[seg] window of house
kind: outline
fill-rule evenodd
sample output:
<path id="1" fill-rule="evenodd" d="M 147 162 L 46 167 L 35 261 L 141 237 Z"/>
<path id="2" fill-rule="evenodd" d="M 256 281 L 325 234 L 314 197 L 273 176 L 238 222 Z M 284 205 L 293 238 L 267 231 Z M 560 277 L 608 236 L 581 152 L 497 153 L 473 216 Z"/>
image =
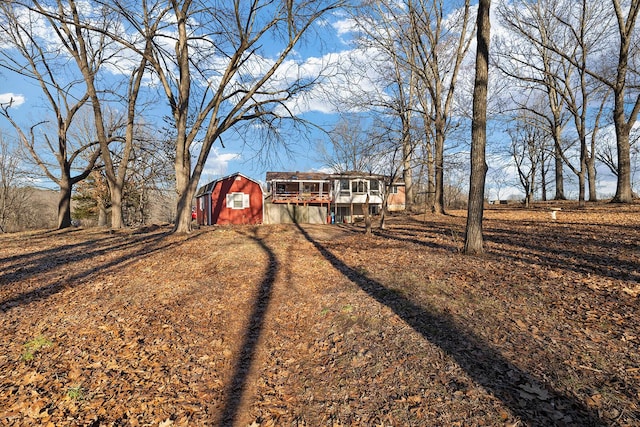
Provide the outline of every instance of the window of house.
<path id="1" fill-rule="evenodd" d="M 392 186 L 391 186 L 390 190 L 390 194 L 398 194 L 398 186 L 394 185 Z"/>
<path id="2" fill-rule="evenodd" d="M 318 183 L 304 183 L 303 188 L 303 192 L 308 193 L 314 192 L 318 192 Z"/>
<path id="3" fill-rule="evenodd" d="M 285 193 L 286 191 L 286 187 L 284 183 L 277 183 L 276 186 L 276 193 Z"/>
<path id="4" fill-rule="evenodd" d="M 368 184 L 367 181 L 357 180 L 359 181 L 352 181 L 351 184 L 351 188 L 353 193 L 367 193 Z"/>
<path id="5" fill-rule="evenodd" d="M 241 193 L 231 193 L 226 196 L 227 208 L 234 209 L 243 209 L 249 207 L 249 194 Z"/>
<path id="6" fill-rule="evenodd" d="M 349 180 L 345 179 L 341 179 L 340 182 L 340 191 L 349 191 Z"/>
<path id="7" fill-rule="evenodd" d="M 370 182 L 370 186 L 371 194 L 379 194 L 379 181 L 377 180 L 373 180 L 371 181 Z"/>

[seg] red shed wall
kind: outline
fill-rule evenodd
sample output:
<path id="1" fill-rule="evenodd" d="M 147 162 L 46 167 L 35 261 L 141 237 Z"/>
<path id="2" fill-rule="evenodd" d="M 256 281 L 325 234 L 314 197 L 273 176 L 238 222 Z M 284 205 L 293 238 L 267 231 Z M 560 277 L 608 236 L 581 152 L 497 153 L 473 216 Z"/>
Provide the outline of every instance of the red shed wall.
<path id="1" fill-rule="evenodd" d="M 240 175 L 236 175 L 217 182 L 212 192 L 211 197 L 212 223 L 221 225 L 228 224 L 257 224 L 262 223 L 263 215 L 263 196 L 259 184 Z M 234 192 L 249 194 L 249 207 L 242 209 L 235 209 L 227 208 L 227 204 L 226 195 Z"/>

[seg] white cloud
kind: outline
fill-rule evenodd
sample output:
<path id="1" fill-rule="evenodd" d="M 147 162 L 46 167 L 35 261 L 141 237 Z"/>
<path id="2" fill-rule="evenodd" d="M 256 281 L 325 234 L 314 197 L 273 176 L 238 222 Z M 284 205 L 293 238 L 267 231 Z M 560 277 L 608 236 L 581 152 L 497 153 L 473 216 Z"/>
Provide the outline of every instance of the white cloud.
<path id="1" fill-rule="evenodd" d="M 339 20 L 333 23 L 332 22 L 332 26 L 336 31 L 339 36 L 344 36 L 352 33 L 357 30 L 358 24 L 354 19 L 350 18 Z"/>
<path id="2" fill-rule="evenodd" d="M 229 163 L 235 160 L 238 160 L 242 157 L 237 153 L 220 153 L 214 148 L 211 152 L 205 164 L 200 182 L 202 185 L 221 177 L 229 174 Z"/>
<path id="3" fill-rule="evenodd" d="M 25 103 L 26 99 L 23 95 L 19 94 L 15 94 L 10 92 L 8 93 L 0 93 L 0 104 L 5 105 L 11 102 L 13 107 L 18 107 Z"/>

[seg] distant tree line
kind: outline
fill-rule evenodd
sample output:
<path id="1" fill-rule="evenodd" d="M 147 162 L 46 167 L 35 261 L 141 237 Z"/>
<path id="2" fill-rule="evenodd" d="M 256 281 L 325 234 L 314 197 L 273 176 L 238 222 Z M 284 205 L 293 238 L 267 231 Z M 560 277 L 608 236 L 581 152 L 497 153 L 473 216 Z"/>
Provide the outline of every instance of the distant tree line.
<path id="1" fill-rule="evenodd" d="M 576 178 L 579 202 L 597 201 L 598 165 L 606 167 L 616 178 L 617 186 L 613 201 L 632 202 L 632 158 L 638 147 L 632 131 L 640 108 L 639 75 L 633 64 L 639 60 L 637 18 L 640 2 L 615 0 L 592 2 L 573 0 L 517 0 L 495 2 L 494 26 L 500 29 L 492 37 L 488 100 L 489 138 L 500 143 L 487 146 L 493 157 L 503 160 L 490 165 L 494 169 L 510 170 L 514 179 L 510 184 L 521 187 L 527 203 L 536 198 L 566 199 L 567 170 Z M 460 172 L 460 152 L 469 152 L 475 68 L 474 46 L 477 27 L 476 5 L 469 1 L 445 2 L 434 0 L 373 0 L 351 10 L 354 32 L 354 57 L 344 74 L 356 80 L 371 82 L 379 91 L 362 91 L 358 85 L 336 103 L 348 111 L 355 109 L 368 117 L 363 159 L 371 159 L 367 167 L 399 172 L 407 184 L 408 208 L 425 205 L 417 198 L 427 196 L 426 207 L 434 213 L 442 213 L 452 199 L 445 200 L 447 182 L 452 182 Z M 339 124 L 332 134 L 339 135 L 343 128 Z M 346 122 L 354 123 L 349 113 L 345 113 Z M 489 178 L 505 175 L 497 170 Z"/>

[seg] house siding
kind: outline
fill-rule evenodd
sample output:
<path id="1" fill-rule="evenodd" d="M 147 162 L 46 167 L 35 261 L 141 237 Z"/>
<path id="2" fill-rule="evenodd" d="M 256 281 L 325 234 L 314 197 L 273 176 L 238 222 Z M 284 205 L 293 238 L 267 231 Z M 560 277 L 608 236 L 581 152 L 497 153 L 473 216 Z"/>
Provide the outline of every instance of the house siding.
<path id="1" fill-rule="evenodd" d="M 406 198 L 405 191 L 405 185 L 399 185 L 395 187 L 397 188 L 397 193 L 390 193 L 388 199 L 387 204 L 388 210 L 392 212 L 403 211 L 405 208 L 405 202 Z"/>
<path id="2" fill-rule="evenodd" d="M 265 210 L 265 221 L 269 223 L 296 222 L 312 223 L 337 222 L 353 222 L 355 218 L 363 217 L 365 213 L 364 207 L 367 202 L 367 194 L 370 212 L 374 214 L 379 213 L 384 202 L 385 186 L 388 177 L 382 175 L 352 172 L 329 174 L 314 172 L 267 172 L 266 179 L 270 193 Z M 404 191 L 394 198 L 393 210 L 404 210 Z"/>

